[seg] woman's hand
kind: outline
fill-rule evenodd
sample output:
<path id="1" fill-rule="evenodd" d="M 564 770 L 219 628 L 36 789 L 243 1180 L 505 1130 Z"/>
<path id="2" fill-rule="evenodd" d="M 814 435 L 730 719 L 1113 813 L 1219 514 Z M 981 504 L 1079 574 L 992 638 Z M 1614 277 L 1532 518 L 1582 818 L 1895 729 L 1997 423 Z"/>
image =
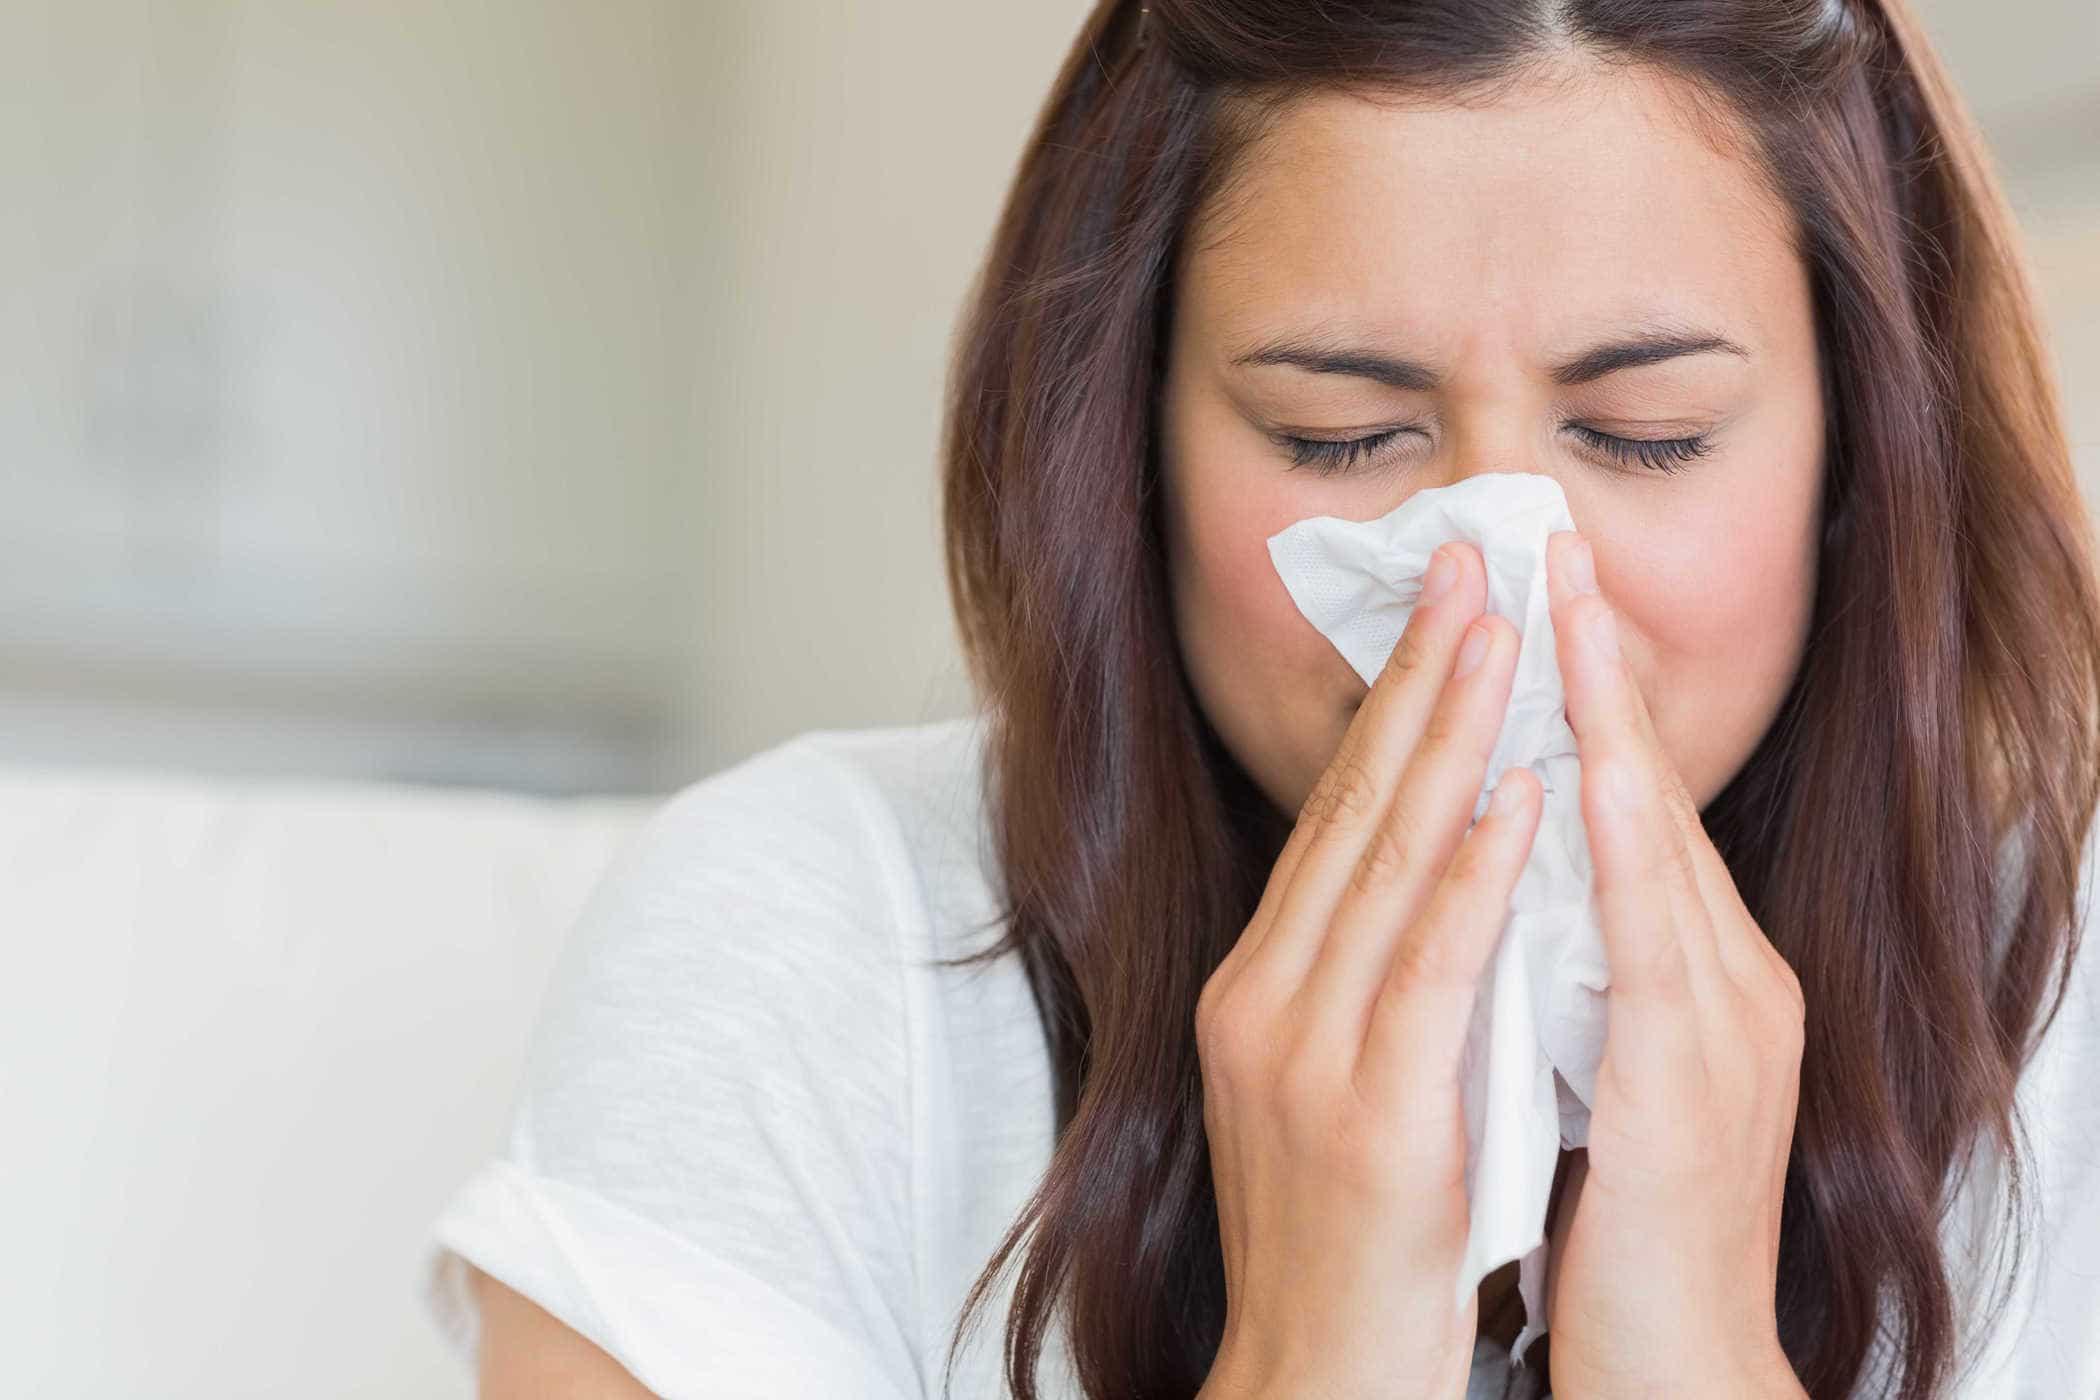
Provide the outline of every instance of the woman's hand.
<path id="1" fill-rule="evenodd" d="M 1606 1045 L 1596 1085 L 1586 1156 L 1575 1158 L 1563 1205 L 1565 1235 L 1550 1261 L 1548 1358 L 1553 1392 L 1565 1400 L 1640 1395 L 1803 1396 L 1777 1339 L 1774 1304 L 1781 1203 L 1798 1097 L 1804 1014 L 1799 981 L 1750 916 L 1651 724 L 1643 699 L 1617 648 L 1615 612 L 1597 590 L 1589 546 L 1572 531 L 1548 539 L 1549 594 L 1570 724 L 1581 746 L 1582 800 L 1610 977 Z"/>
<path id="2" fill-rule="evenodd" d="M 1201 991 L 1195 1024 L 1226 1281 L 1226 1331 L 1204 1397 L 1459 1397 L 1465 1393 L 1477 1329 L 1477 1294 L 1454 1297 L 1469 1222 L 1463 1182 L 1466 1150 L 1458 1066 L 1476 993 L 1537 825 L 1541 788 L 1527 769 L 1504 779 L 1492 810 L 1468 830 L 1510 692 L 1519 637 L 1508 619 L 1486 614 L 1485 562 L 1472 544 L 1445 545 L 1406 629 L 1301 813 L 1248 926 Z"/>

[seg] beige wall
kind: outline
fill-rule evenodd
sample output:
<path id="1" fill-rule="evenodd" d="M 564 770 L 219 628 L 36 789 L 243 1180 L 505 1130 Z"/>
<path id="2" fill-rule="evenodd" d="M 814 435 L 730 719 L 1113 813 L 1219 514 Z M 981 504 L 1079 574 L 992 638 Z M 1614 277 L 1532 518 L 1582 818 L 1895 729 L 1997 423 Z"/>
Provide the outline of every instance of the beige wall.
<path id="1" fill-rule="evenodd" d="M 2022 228 L 2025 255 L 2039 293 L 2063 392 L 2067 432 L 2089 501 L 2100 502 L 2100 4 L 2092 0 L 2011 0 L 1993 5 L 1974 0 L 1914 0 L 1964 100 L 1981 123 Z"/>
<path id="2" fill-rule="evenodd" d="M 2046 176 L 2028 177 L 2014 191 L 2022 222 L 2025 248 L 2039 290 L 2063 399 L 2063 409 L 2073 454 L 2089 503 L 2100 504 L 2100 135 L 2095 136 L 2090 163 L 2068 164 Z M 2100 103 L 2095 103 L 2095 132 L 2100 134 Z"/>
<path id="3" fill-rule="evenodd" d="M 711 6 L 713 88 L 703 144 L 717 159 L 703 204 L 700 367 L 695 394 L 700 585 L 687 768 L 705 768 L 807 727 L 906 722 L 960 713 L 971 703 L 955 644 L 941 567 L 935 456 L 949 336 L 1030 122 L 1087 7 L 1076 1 L 987 5 L 958 0 L 873 5 L 845 0 L 741 0 Z"/>
<path id="4" fill-rule="evenodd" d="M 678 0 L 179 0 L 0 1 L 0 490 L 0 757 L 253 772 L 321 772 L 564 788 L 653 783 L 647 752 L 679 706 L 689 601 L 689 526 L 669 504 L 688 467 L 688 392 L 699 331 L 680 299 L 712 251 L 693 237 L 692 107 L 700 9 Z"/>
<path id="5" fill-rule="evenodd" d="M 11 202 L 0 231 L 0 564 L 0 759 L 403 777 L 550 789 L 666 788 L 805 728 L 914 722 L 968 707 L 939 558 L 935 458 L 950 335 L 1029 124 L 1087 7 L 1085 1 L 845 0 L 180 0 L 0 0 L 0 182 Z M 1999 154 L 2046 309 L 2083 479 L 2100 489 L 2100 7 L 2089 0 L 1918 0 Z"/>

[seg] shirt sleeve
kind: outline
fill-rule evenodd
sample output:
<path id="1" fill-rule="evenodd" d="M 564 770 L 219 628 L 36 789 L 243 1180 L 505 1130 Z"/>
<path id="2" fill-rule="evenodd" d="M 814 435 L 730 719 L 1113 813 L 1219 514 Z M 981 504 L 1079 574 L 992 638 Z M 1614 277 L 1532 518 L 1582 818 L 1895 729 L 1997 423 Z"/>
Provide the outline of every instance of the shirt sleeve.
<path id="1" fill-rule="evenodd" d="M 479 1327 L 464 1266 L 471 1262 L 591 1339 L 657 1394 L 717 1397 L 921 1397 L 912 1187 L 911 1071 L 898 946 L 899 881 L 910 879 L 878 792 L 852 766 L 803 736 L 697 782 L 668 800 L 613 862 L 580 915 L 546 997 L 506 1150 L 467 1182 L 438 1219 L 426 1283 L 429 1305 L 458 1348 L 472 1356 Z"/>

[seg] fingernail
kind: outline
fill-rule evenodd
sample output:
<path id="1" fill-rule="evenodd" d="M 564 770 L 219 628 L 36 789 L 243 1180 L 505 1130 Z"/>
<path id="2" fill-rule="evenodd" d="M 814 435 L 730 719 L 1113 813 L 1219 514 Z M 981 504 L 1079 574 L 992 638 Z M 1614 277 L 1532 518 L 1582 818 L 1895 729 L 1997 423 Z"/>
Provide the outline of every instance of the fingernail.
<path id="1" fill-rule="evenodd" d="M 1425 603 L 1434 603 L 1448 593 L 1455 581 L 1457 567 L 1448 549 L 1438 549 L 1424 580 L 1421 597 Z"/>
<path id="2" fill-rule="evenodd" d="M 1578 594 L 1597 592 L 1592 549 L 1586 537 L 1579 536 L 1569 555 L 1568 570 L 1570 586 Z"/>
<path id="3" fill-rule="evenodd" d="M 1457 660 L 1456 675 L 1462 677 L 1475 670 L 1483 658 L 1488 647 L 1489 639 L 1485 628 L 1476 623 L 1468 629 Z"/>

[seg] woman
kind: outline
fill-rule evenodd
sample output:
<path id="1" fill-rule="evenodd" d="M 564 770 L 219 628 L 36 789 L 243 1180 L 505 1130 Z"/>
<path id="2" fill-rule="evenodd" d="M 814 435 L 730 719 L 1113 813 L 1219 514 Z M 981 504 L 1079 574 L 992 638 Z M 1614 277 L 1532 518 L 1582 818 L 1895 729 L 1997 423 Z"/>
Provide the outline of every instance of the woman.
<path id="1" fill-rule="evenodd" d="M 1900 0 L 1103 0 L 1075 43 L 1025 154 L 964 326 L 948 403 L 945 504 L 950 581 L 984 711 L 965 723 L 803 735 L 680 793 L 603 884 L 549 1005 L 508 1154 L 467 1186 L 439 1227 L 438 1303 L 479 1346 L 485 1393 L 936 1396 L 1635 1395 L 2091 1395 L 2099 1385 L 2100 989 L 2078 946 L 2096 795 L 2100 625 L 2090 542 L 2010 225 L 1973 128 Z M 1553 614 L 1614 987 L 1588 1149 L 1566 1153 L 1549 1215 L 1548 1333 L 1512 1364 L 1514 1264 L 1453 1306 L 1465 1218 L 1456 1047 L 1540 807 L 1534 775 L 1513 771 L 1494 811 L 1469 822 L 1510 684 L 1516 629 L 1487 612 L 1478 550 L 1448 545 L 1387 668 L 1369 688 L 1289 603 L 1264 541 L 1307 515 L 1375 519 L 1419 490 L 1495 470 L 1554 476 L 1580 530 L 1551 540 Z"/>

